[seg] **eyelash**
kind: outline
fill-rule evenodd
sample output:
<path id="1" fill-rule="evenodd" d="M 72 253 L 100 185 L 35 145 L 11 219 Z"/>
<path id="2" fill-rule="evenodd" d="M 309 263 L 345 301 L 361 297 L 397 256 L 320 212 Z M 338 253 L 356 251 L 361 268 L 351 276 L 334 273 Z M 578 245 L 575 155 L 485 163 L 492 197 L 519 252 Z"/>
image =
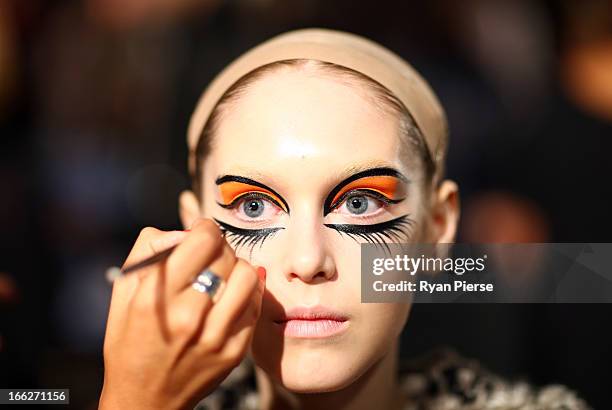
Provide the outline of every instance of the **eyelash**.
<path id="1" fill-rule="evenodd" d="M 259 243 L 260 249 L 265 240 L 280 230 L 285 228 L 279 227 L 255 229 L 249 229 L 239 228 L 214 218 L 213 218 L 220 226 L 221 232 L 237 250 L 241 247 L 244 246 L 250 247 L 250 256 L 252 256 L 253 248 Z"/>
<path id="2" fill-rule="evenodd" d="M 358 242 L 359 238 L 365 239 L 367 242 L 384 247 L 390 253 L 390 249 L 385 239 L 393 242 L 401 242 L 403 234 L 407 240 L 409 238 L 413 230 L 415 222 L 410 216 L 410 213 L 394 219 L 380 223 L 367 225 L 343 224 L 324 224 L 325 226 L 335 230 L 341 234 L 345 234 Z"/>
<path id="3" fill-rule="evenodd" d="M 335 230 L 341 234 L 345 234 L 358 242 L 358 238 L 363 238 L 368 242 L 383 247 L 390 253 L 390 249 L 384 239 L 400 242 L 402 238 L 402 234 L 409 238 L 413 229 L 415 221 L 410 217 L 410 213 L 397 218 L 377 224 L 367 225 L 341 224 L 324 224 L 325 226 Z M 245 229 L 236 227 L 214 218 L 213 218 L 220 226 L 223 235 L 228 238 L 237 251 L 242 246 L 250 246 L 250 258 L 255 246 L 259 243 L 260 249 L 265 240 L 283 228 L 281 227 L 257 229 Z"/>
<path id="4" fill-rule="evenodd" d="M 361 237 L 370 243 L 382 246 L 390 250 L 384 239 L 400 241 L 402 239 L 401 234 L 410 235 L 414 221 L 407 214 L 391 220 L 375 224 L 323 224 L 327 227 L 334 229 L 341 234 L 345 234 L 356 241 Z M 220 226 L 222 233 L 237 250 L 243 246 L 250 247 L 250 256 L 258 243 L 260 249 L 265 241 L 283 227 L 252 229 L 246 229 L 233 226 L 217 219 L 213 218 Z M 388 205 L 400 203 L 405 198 L 393 200 L 375 191 L 366 189 L 354 189 L 343 194 L 329 210 L 333 210 L 339 207 L 350 196 L 361 194 L 372 197 Z M 263 193 L 255 192 L 246 194 L 235 199 L 229 204 L 218 203 L 222 208 L 233 209 L 245 200 L 254 199 L 262 199 L 267 200 L 283 209 L 274 199 Z"/>
<path id="5" fill-rule="evenodd" d="M 367 196 L 371 197 L 378 200 L 382 202 L 387 206 L 389 205 L 396 204 L 404 200 L 406 198 L 396 199 L 391 199 L 384 195 L 376 191 L 369 189 L 365 189 L 355 189 L 348 191 L 341 196 L 330 208 L 328 213 L 340 207 L 345 200 L 350 197 L 361 194 Z"/>

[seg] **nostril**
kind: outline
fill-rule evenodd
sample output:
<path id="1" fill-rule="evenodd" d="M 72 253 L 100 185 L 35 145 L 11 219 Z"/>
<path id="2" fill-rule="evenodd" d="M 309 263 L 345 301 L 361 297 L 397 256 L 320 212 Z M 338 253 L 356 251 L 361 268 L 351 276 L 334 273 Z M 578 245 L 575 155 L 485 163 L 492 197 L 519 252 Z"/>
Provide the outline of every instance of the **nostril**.
<path id="1" fill-rule="evenodd" d="M 328 275 L 323 271 L 316 272 L 310 272 L 304 273 L 294 272 L 289 275 L 291 281 L 293 279 L 298 279 L 304 282 L 308 283 L 318 281 L 328 280 Z"/>

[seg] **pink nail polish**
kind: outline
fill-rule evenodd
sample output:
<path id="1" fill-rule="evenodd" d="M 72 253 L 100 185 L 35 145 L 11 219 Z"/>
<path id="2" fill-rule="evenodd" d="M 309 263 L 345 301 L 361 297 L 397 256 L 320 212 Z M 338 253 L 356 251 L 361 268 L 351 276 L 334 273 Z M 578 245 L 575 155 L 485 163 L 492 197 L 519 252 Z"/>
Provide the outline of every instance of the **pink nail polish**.
<path id="1" fill-rule="evenodd" d="M 258 276 L 261 281 L 264 281 L 267 273 L 265 268 L 261 266 L 259 266 L 256 270 Z"/>

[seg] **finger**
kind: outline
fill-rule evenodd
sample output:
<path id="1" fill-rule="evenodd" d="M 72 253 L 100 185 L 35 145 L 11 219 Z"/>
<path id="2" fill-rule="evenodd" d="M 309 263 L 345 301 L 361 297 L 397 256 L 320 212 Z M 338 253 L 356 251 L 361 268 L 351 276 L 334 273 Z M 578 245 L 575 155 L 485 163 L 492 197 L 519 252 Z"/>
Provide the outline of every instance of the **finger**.
<path id="1" fill-rule="evenodd" d="M 211 304 L 211 300 L 209 296 L 205 294 L 201 294 L 194 290 L 190 290 L 188 295 L 171 301 L 168 305 L 168 326 L 173 339 L 177 339 L 185 341 L 196 341 L 201 330 L 205 314 Z"/>
<path id="2" fill-rule="evenodd" d="M 164 231 L 151 227 L 145 227 L 140 232 L 129 254 L 124 263 L 123 268 L 141 261 L 153 255 L 180 243 L 187 235 L 188 231 L 180 231 L 176 230 L 172 231 Z"/>
<path id="3" fill-rule="evenodd" d="M 184 336 L 191 338 L 201 331 L 203 321 L 211 305 L 213 304 L 212 299 L 208 293 L 203 293 L 193 289 L 192 287 L 188 287 L 175 296 L 169 304 L 169 308 L 170 312 L 168 316 L 169 326 L 173 334 L 177 336 Z M 208 268 L 215 272 L 225 270 L 218 265 L 222 264 L 230 264 L 235 262 L 235 258 L 232 250 L 227 243 L 224 244 L 223 255 L 215 260 Z M 220 289 L 220 293 L 224 293 L 224 289 Z"/>
<path id="4" fill-rule="evenodd" d="M 124 264 L 124 266 L 143 260 L 157 252 L 168 248 L 175 245 L 184 239 L 186 233 L 182 231 L 176 231 L 164 232 L 153 228 L 147 227 L 141 231 L 133 247 Z M 118 278 L 113 283 L 113 287 L 109 311 L 106 333 L 106 338 L 112 338 L 115 329 L 122 323 L 126 323 L 125 317 L 127 313 L 127 308 L 137 289 L 140 281 L 139 275 L 133 274 L 129 274 Z"/>
<path id="5" fill-rule="evenodd" d="M 172 247 L 183 241 L 187 234 L 187 231 L 170 231 L 166 232 L 151 227 L 147 227 L 142 230 L 125 262 L 122 267 L 122 269 L 142 261 L 154 255 Z M 136 286 L 140 279 L 150 272 L 157 270 L 162 262 L 144 267 L 131 274 L 127 274 L 119 277 L 115 282 L 121 284 L 130 282 L 131 286 Z M 126 287 L 120 285 L 119 288 Z"/>
<path id="6" fill-rule="evenodd" d="M 235 262 L 235 257 L 233 251 L 221 236 L 216 224 L 209 220 L 199 220 L 194 225 L 187 236 L 168 258 L 167 263 L 160 265 L 156 274 L 143 277 L 133 299 L 133 308 L 139 316 L 143 315 L 156 320 L 144 320 L 133 325 L 143 332 L 147 332 L 154 335 L 158 334 L 166 340 L 198 331 L 201 326 L 204 314 L 210 301 L 209 295 L 191 289 L 194 279 L 202 268 L 202 264 L 211 258 L 210 268 L 220 273 L 220 276 L 226 276 Z M 178 283 L 182 283 L 183 292 L 177 293 Z M 185 301 L 178 301 L 176 296 L 180 296 L 186 294 Z M 214 249 L 220 247 L 220 251 Z"/>
<path id="7" fill-rule="evenodd" d="M 183 241 L 187 234 L 185 231 L 172 231 L 166 232 L 150 227 L 142 229 L 123 267 L 142 261 Z M 163 262 L 145 267 L 135 272 L 121 276 L 113 282 L 113 300 L 117 300 L 126 305 L 133 296 L 140 281 L 147 274 L 158 269 Z"/>
<path id="8" fill-rule="evenodd" d="M 191 305 L 193 308 L 200 307 L 199 313 L 204 314 L 211 303 L 211 297 L 209 293 L 196 290 L 194 290 L 193 285 L 196 279 L 192 277 L 191 286 L 186 287 L 172 298 L 177 300 L 176 304 L 185 305 Z M 236 262 L 235 255 L 229 244 L 225 243 L 224 242 L 221 256 L 214 260 L 207 268 L 216 274 L 217 272 L 221 273 L 219 276 L 225 282 L 230 275 L 226 273 L 225 274 L 220 272 L 226 272 L 232 269 Z M 224 291 L 224 283 L 222 283 L 220 288 L 215 291 L 219 293 L 217 297 L 221 295 Z"/>
<path id="9" fill-rule="evenodd" d="M 259 280 L 258 283 L 258 292 L 253 295 L 254 300 L 253 301 L 254 306 L 257 314 L 257 318 L 259 318 L 262 309 L 263 301 L 263 297 L 265 292 L 266 284 L 266 270 L 263 266 L 256 267 L 256 272 Z"/>
<path id="10" fill-rule="evenodd" d="M 261 293 L 263 293 L 258 285 L 259 280 L 254 268 L 247 262 L 239 258 L 226 284 L 226 286 L 218 302 L 212 306 L 205 320 L 200 339 L 201 343 L 214 346 L 224 342 L 231 329 L 232 324 L 240 317 L 242 313 L 253 301 L 254 293 L 256 293 L 255 299 L 261 299 Z"/>
<path id="11" fill-rule="evenodd" d="M 235 365 L 239 364 L 247 353 L 253 337 L 256 325 L 257 319 L 260 313 L 260 309 L 255 303 L 251 303 L 242 313 L 238 320 L 233 323 L 222 351 L 222 355 L 226 360 L 231 362 Z"/>
<path id="12" fill-rule="evenodd" d="M 223 278 L 227 277 L 235 261 L 235 257 L 232 252 L 227 252 L 223 245 L 225 241 L 217 225 L 211 219 L 199 219 L 194 225 L 186 238 L 169 257 L 167 263 L 168 278 L 167 287 L 169 294 L 175 294 L 188 287 L 203 269 L 212 265 L 216 259 L 221 257 L 221 262 L 215 265 L 215 273 Z"/>

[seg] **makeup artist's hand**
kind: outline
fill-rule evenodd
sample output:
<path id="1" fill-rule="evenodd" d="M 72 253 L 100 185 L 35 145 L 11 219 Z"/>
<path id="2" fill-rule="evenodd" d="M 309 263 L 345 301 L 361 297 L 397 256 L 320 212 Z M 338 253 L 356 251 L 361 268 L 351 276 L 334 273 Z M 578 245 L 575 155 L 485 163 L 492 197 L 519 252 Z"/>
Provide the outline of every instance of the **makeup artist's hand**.
<path id="1" fill-rule="evenodd" d="M 100 409 L 166 409 L 193 408 L 198 401 L 212 391 L 244 357 L 249 347 L 255 324 L 260 313 L 265 276 L 263 268 L 257 270 L 245 261 L 236 257 L 214 222 L 207 219 L 197 220 L 190 232 L 178 231 L 165 232 L 152 228 L 146 228 L 142 231 L 126 261 L 126 265 L 137 262 L 174 245 L 179 244 L 166 260 L 117 279 L 114 284 L 104 344 L 105 377 L 100 402 Z M 194 278 L 207 267 L 226 280 L 225 288 L 213 305 L 208 295 L 191 288 Z"/>

